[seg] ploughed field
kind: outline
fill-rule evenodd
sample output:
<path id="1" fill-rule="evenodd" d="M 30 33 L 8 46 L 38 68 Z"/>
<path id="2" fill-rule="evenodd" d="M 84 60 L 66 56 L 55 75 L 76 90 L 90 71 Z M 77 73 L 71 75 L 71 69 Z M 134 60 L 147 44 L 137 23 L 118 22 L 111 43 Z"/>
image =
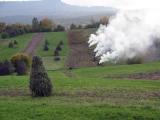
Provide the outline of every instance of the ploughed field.
<path id="1" fill-rule="evenodd" d="M 85 31 L 72 31 L 73 37 L 75 42 L 67 41 L 69 33 L 62 32 L 52 33 L 44 33 L 44 39 L 40 41 L 37 45 L 35 54 L 42 56 L 46 68 L 54 86 L 52 97 L 40 98 L 31 98 L 28 87 L 29 85 L 29 75 L 23 76 L 9 75 L 11 76 L 0 76 L 0 120 L 160 120 L 160 80 L 159 76 L 160 66 L 160 62 L 155 62 L 136 65 L 115 65 L 97 66 L 97 61 L 93 61 L 93 53 L 87 46 L 87 39 L 90 29 Z M 3 49 L 9 40 L 1 41 L 4 44 L 0 44 L 0 55 L 7 59 L 17 52 L 23 50 L 30 42 L 34 33 L 22 36 L 11 38 L 16 40 L 25 47 L 16 47 L 13 53 L 10 48 Z M 54 60 L 53 51 L 61 39 L 64 43 L 60 56 L 61 60 L 56 62 Z M 49 42 L 49 51 L 45 52 L 43 50 L 43 45 L 46 38 Z M 82 46 L 83 50 L 78 48 L 78 46 Z M 83 42 L 77 42 L 75 40 L 82 41 Z M 81 33 L 81 37 L 77 38 Z M 69 67 L 73 67 L 73 69 L 69 69 Z M 75 43 L 76 47 L 73 47 Z"/>

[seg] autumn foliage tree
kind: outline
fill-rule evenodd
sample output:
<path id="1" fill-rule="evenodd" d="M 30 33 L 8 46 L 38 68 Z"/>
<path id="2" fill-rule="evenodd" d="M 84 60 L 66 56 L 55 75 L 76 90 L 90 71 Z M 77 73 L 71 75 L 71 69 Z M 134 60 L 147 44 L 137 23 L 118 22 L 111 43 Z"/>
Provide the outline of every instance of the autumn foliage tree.
<path id="1" fill-rule="evenodd" d="M 100 24 L 107 25 L 109 21 L 109 17 L 105 16 L 104 16 L 100 18 Z"/>
<path id="2" fill-rule="evenodd" d="M 40 21 L 40 28 L 42 32 L 48 32 L 52 31 L 55 27 L 55 23 L 51 20 L 47 18 L 44 18 L 44 19 Z"/>

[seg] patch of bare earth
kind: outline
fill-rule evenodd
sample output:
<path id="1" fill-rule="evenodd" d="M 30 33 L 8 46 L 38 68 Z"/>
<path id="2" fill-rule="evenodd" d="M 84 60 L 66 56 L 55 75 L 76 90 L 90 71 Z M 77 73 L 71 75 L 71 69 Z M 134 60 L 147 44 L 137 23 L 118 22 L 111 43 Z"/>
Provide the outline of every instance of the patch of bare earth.
<path id="1" fill-rule="evenodd" d="M 28 44 L 27 47 L 22 51 L 25 53 L 31 56 L 33 56 L 36 52 L 37 49 L 39 45 L 43 39 L 44 38 L 44 34 L 42 33 L 38 33 L 34 35 L 32 39 Z"/>
<path id="2" fill-rule="evenodd" d="M 70 97 L 72 98 L 77 97 L 83 97 L 98 98 L 104 99 L 108 98 L 112 98 L 112 99 L 116 98 L 131 99 L 138 99 L 136 100 L 140 99 L 155 98 L 156 98 L 160 99 L 160 92 L 158 91 L 159 92 L 151 91 L 138 91 L 140 92 L 135 91 L 119 90 L 107 90 L 109 91 L 105 90 L 78 90 L 80 91 L 69 92 L 65 92 L 55 93 L 55 96 Z"/>
<path id="3" fill-rule="evenodd" d="M 68 59 L 67 64 L 68 67 L 73 68 L 84 67 L 97 66 L 97 62 L 94 58 L 94 54 L 92 50 L 88 47 L 88 43 L 87 43 L 89 36 L 88 37 L 89 33 L 88 34 L 81 30 L 76 30 L 78 31 L 69 31 L 68 34 L 68 40 L 70 51 Z"/>
<path id="4" fill-rule="evenodd" d="M 133 79 L 137 80 L 135 79 L 144 80 L 160 80 L 160 71 L 155 72 L 143 73 L 139 73 L 127 75 L 110 75 L 105 78 L 119 79 Z"/>
<path id="5" fill-rule="evenodd" d="M 85 90 L 66 91 L 56 92 L 53 93 L 53 97 L 64 97 L 73 99 L 76 98 L 86 98 L 94 100 L 99 99 L 99 100 L 114 99 L 130 99 L 134 100 L 149 99 L 153 99 L 155 98 L 160 99 L 160 91 L 138 91 L 138 93 L 136 89 L 136 91 L 131 91 L 118 89 L 112 90 L 87 90 L 83 89 Z M 8 96 L 12 97 L 23 96 L 30 96 L 29 90 L 27 89 L 9 89 L 5 90 L 5 89 L 0 91 L 0 96 Z"/>
<path id="6" fill-rule="evenodd" d="M 4 90 L 0 90 L 0 96 L 8 96 L 12 97 L 21 96 L 28 96 L 29 94 L 29 90 L 23 89 L 2 89 Z"/>
<path id="7" fill-rule="evenodd" d="M 141 79 L 152 80 L 160 80 L 160 72 L 153 72 L 149 73 L 140 73 L 132 75 L 129 76 L 129 78 L 137 79 Z"/>

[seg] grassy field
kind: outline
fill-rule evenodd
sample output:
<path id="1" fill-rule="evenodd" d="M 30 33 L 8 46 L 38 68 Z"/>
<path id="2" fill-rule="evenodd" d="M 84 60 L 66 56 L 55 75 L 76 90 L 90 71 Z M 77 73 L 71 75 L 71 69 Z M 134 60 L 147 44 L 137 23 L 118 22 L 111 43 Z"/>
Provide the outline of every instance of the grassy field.
<path id="1" fill-rule="evenodd" d="M 42 56 L 43 57 L 53 56 L 54 52 L 54 50 L 59 42 L 62 41 L 64 42 L 64 45 L 62 51 L 60 52 L 60 56 L 66 56 L 66 55 L 68 51 L 68 47 L 67 43 L 68 45 L 67 37 L 67 33 L 65 32 L 48 32 L 50 33 L 45 33 L 45 39 L 43 40 L 47 40 L 49 43 L 49 51 L 45 52 L 47 51 L 43 51 L 44 41 L 42 42 L 40 46 L 37 54 Z"/>
<path id="2" fill-rule="evenodd" d="M 47 40 L 49 43 L 49 51 L 43 51 L 44 41 L 43 41 L 39 47 L 39 48 L 37 52 L 37 54 L 43 57 L 43 60 L 45 65 L 48 71 L 49 70 L 55 70 L 64 68 L 66 59 L 67 59 L 69 50 L 68 45 L 67 37 L 67 33 L 65 32 L 54 32 L 56 33 L 51 32 L 49 33 L 45 33 L 45 39 L 43 40 Z M 63 45 L 61 53 L 60 51 L 60 56 L 61 60 L 56 62 L 54 60 L 54 51 L 57 45 L 57 43 L 58 45 L 60 41 L 63 41 L 64 45 Z"/>
<path id="3" fill-rule="evenodd" d="M 53 83 L 54 87 L 53 95 L 48 98 L 32 98 L 29 96 L 28 83 L 29 79 L 28 76 L 14 76 L 16 75 L 0 77 L 0 118 L 3 120 L 14 120 L 18 119 L 23 120 L 27 119 L 44 120 L 44 119 L 51 120 L 83 120 L 81 119 L 90 120 L 118 120 L 158 120 L 160 117 L 159 110 L 160 112 L 160 101 L 159 97 L 160 89 L 160 81 L 156 80 L 142 80 L 120 79 L 109 79 L 105 77 L 105 75 L 128 74 L 127 70 L 130 70 L 129 73 L 135 73 L 138 69 L 138 72 L 151 71 L 155 71 L 159 70 L 154 66 L 159 66 L 159 63 L 149 63 L 151 64 L 136 65 L 129 66 L 125 65 L 114 67 L 116 66 L 93 68 L 85 68 L 77 69 L 70 71 L 67 70 L 51 71 L 48 72 L 51 79 Z"/>
<path id="4" fill-rule="evenodd" d="M 4 60 L 9 58 L 18 52 L 20 52 L 26 47 L 28 42 L 32 39 L 33 34 L 24 34 L 26 35 L 18 36 L 13 38 L 0 40 L 0 60 Z M 14 48 L 8 48 L 8 45 L 10 41 L 14 41 L 15 39 L 18 43 L 18 45 Z"/>
<path id="5" fill-rule="evenodd" d="M 159 71 L 160 69 L 160 62 L 156 62 L 137 65 L 112 65 L 103 67 L 99 67 L 81 68 L 77 69 L 69 70 L 64 67 L 65 63 L 69 50 L 67 44 L 66 37 L 66 33 L 46 33 L 46 37 L 50 44 L 50 51 L 46 52 L 42 51 L 42 43 L 38 50 L 37 54 L 42 55 L 44 60 L 45 66 L 52 81 L 54 87 L 52 96 L 44 98 L 34 98 L 30 97 L 30 93 L 28 88 L 29 84 L 29 76 L 18 76 L 14 75 L 6 76 L 0 76 L 0 120 L 160 120 L 160 81 L 158 80 L 131 79 L 127 78 L 112 78 L 107 76 L 111 76 L 128 75 L 138 73 L 143 73 Z M 52 50 L 61 39 L 65 41 L 64 48 L 61 54 L 62 60 L 57 63 L 53 61 L 53 55 Z"/>

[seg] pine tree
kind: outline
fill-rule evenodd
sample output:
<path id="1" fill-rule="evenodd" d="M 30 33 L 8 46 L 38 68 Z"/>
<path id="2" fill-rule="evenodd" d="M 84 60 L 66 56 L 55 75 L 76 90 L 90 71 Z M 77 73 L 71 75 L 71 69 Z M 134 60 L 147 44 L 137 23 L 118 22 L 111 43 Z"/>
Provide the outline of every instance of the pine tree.
<path id="1" fill-rule="evenodd" d="M 34 56 L 32 62 L 32 68 L 30 78 L 30 89 L 33 97 L 41 97 L 50 96 L 52 92 L 52 85 L 51 81 L 48 76 L 46 71 L 43 65 L 42 59 L 39 57 L 38 56 Z"/>

